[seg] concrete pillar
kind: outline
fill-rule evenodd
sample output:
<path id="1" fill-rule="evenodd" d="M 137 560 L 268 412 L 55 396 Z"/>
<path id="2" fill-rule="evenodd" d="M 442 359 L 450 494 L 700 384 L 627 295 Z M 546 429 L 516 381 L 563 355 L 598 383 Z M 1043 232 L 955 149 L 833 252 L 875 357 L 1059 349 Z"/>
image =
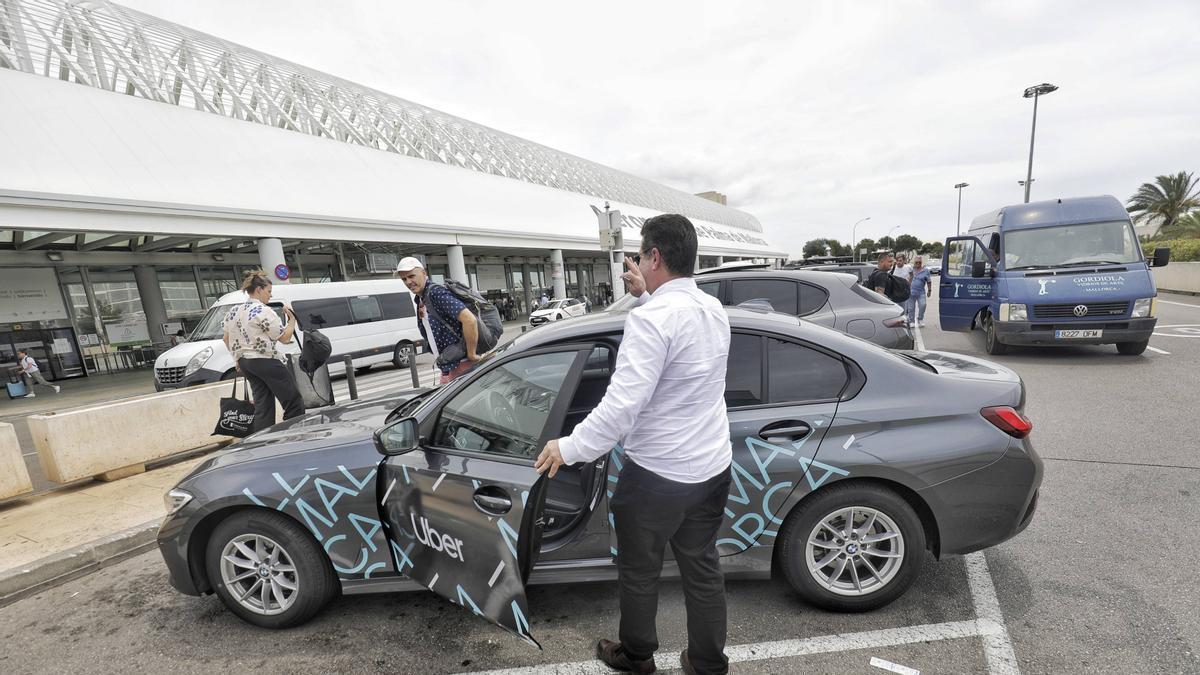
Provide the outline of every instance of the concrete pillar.
<path id="1" fill-rule="evenodd" d="M 467 273 L 463 251 L 463 247 L 458 245 L 447 246 L 448 266 L 448 277 L 459 281 L 464 284 L 469 285 L 470 281 Z"/>
<path id="2" fill-rule="evenodd" d="M 349 280 L 345 263 L 343 247 L 343 243 L 338 243 L 335 248 L 335 256 L 337 264 L 337 269 L 340 275 L 337 281 L 345 281 Z"/>
<path id="3" fill-rule="evenodd" d="M 261 268 L 265 271 L 272 282 L 276 284 L 286 283 L 290 280 L 280 279 L 275 273 L 276 267 L 282 264 L 287 265 L 280 239 L 274 238 L 264 238 L 258 240 L 257 245 Z"/>
<path id="4" fill-rule="evenodd" d="M 533 291 L 531 287 L 530 266 L 528 263 L 522 263 L 521 267 L 522 275 L 522 283 L 524 295 L 524 309 L 527 313 L 531 311 L 534 302 Z"/>
<path id="5" fill-rule="evenodd" d="M 626 254 L 622 251 L 614 251 L 609 253 L 609 263 L 611 274 L 612 298 L 614 302 L 622 297 L 626 294 L 625 285 L 620 276 L 625 272 L 624 258 Z"/>
<path id="6" fill-rule="evenodd" d="M 694 260 L 694 267 L 693 272 L 695 273 L 701 271 L 701 258 L 698 254 Z"/>
<path id="7" fill-rule="evenodd" d="M 551 273 L 554 299 L 564 299 L 566 296 L 566 289 L 565 270 L 563 260 L 563 253 L 561 249 L 551 249 Z"/>
<path id="8" fill-rule="evenodd" d="M 156 271 L 154 267 L 145 265 L 136 265 L 133 269 L 136 284 L 145 316 L 150 340 L 155 343 L 169 342 L 169 336 L 163 333 L 162 324 L 167 321 L 167 314 Z"/>
<path id="9" fill-rule="evenodd" d="M 724 260 L 723 256 L 717 256 L 716 259 L 716 266 L 720 266 L 724 264 Z"/>

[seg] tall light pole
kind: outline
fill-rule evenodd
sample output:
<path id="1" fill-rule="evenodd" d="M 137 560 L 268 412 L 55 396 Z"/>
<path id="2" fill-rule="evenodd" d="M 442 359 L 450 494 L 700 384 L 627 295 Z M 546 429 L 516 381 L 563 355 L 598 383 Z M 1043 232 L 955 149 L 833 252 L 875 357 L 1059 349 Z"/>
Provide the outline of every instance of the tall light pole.
<path id="1" fill-rule="evenodd" d="M 961 235 L 961 215 L 962 193 L 962 189 L 970 185 L 967 183 L 963 182 L 955 185 L 954 188 L 956 188 L 958 192 L 958 213 L 956 227 L 956 237 Z"/>
<path id="2" fill-rule="evenodd" d="M 1025 189 L 1024 202 L 1027 203 L 1030 201 L 1030 191 L 1032 180 L 1032 167 L 1034 144 L 1036 129 L 1037 105 L 1039 96 L 1051 93 L 1057 90 L 1058 86 L 1047 83 L 1044 83 L 1027 88 L 1024 92 L 1023 98 L 1033 98 L 1034 102 L 1030 147 L 1027 172 L 1027 177 L 1024 185 Z"/>
<path id="3" fill-rule="evenodd" d="M 896 225 L 891 228 L 885 236 L 884 238 L 891 238 L 891 233 L 898 229 L 901 225 Z M 894 250 L 895 244 L 894 240 L 888 248 Z"/>
<path id="4" fill-rule="evenodd" d="M 857 244 L 856 231 L 857 225 L 870 219 L 870 217 L 865 217 L 856 222 L 852 228 L 852 239 L 851 243 L 852 249 L 852 259 L 857 263 Z"/>

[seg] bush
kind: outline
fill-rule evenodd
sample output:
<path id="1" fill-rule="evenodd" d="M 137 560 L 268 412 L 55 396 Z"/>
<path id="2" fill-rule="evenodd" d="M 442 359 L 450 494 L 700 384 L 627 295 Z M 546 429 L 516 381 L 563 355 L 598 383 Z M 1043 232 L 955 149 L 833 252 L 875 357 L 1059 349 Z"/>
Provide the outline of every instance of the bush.
<path id="1" fill-rule="evenodd" d="M 1143 242 L 1142 247 L 1147 258 L 1153 257 L 1154 248 L 1167 247 L 1171 249 L 1171 262 L 1179 262 L 1200 261 L 1200 239 L 1178 239 L 1174 240 Z"/>

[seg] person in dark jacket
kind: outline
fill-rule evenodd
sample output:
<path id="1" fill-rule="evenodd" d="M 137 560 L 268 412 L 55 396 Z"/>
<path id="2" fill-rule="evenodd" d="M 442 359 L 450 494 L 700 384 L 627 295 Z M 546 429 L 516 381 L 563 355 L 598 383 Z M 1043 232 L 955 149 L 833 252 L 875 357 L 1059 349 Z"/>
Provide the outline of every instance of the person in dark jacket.
<path id="1" fill-rule="evenodd" d="M 433 351 L 436 363 L 440 354 L 461 342 L 464 348 L 465 358 L 437 365 L 441 384 L 446 384 L 468 371 L 480 358 L 477 352 L 479 329 L 478 320 L 462 301 L 445 287 L 430 280 L 420 260 L 414 257 L 406 257 L 398 263 L 396 274 L 413 294 L 419 319 L 418 326 L 423 338 Z"/>

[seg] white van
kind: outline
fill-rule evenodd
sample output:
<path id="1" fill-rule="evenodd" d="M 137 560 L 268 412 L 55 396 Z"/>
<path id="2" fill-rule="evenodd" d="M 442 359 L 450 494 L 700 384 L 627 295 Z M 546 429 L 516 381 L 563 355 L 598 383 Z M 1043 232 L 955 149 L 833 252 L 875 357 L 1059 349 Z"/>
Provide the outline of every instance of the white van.
<path id="1" fill-rule="evenodd" d="M 407 368 L 413 355 L 413 344 L 421 339 L 412 297 L 400 279 L 275 285 L 270 305 L 283 317 L 282 304 L 290 302 L 299 322 L 299 331 L 318 329 L 331 341 L 332 352 L 329 362 L 330 375 L 344 373 L 344 356 L 351 355 L 355 369 L 365 369 L 375 364 L 392 363 L 398 368 Z M 247 300 L 244 291 L 225 294 L 216 301 L 185 342 L 166 351 L 155 361 L 155 386 L 158 391 L 184 387 L 233 378 L 235 371 L 235 364 L 222 339 L 224 318 L 232 307 Z M 278 346 L 283 353 L 299 354 L 299 340 Z"/>

